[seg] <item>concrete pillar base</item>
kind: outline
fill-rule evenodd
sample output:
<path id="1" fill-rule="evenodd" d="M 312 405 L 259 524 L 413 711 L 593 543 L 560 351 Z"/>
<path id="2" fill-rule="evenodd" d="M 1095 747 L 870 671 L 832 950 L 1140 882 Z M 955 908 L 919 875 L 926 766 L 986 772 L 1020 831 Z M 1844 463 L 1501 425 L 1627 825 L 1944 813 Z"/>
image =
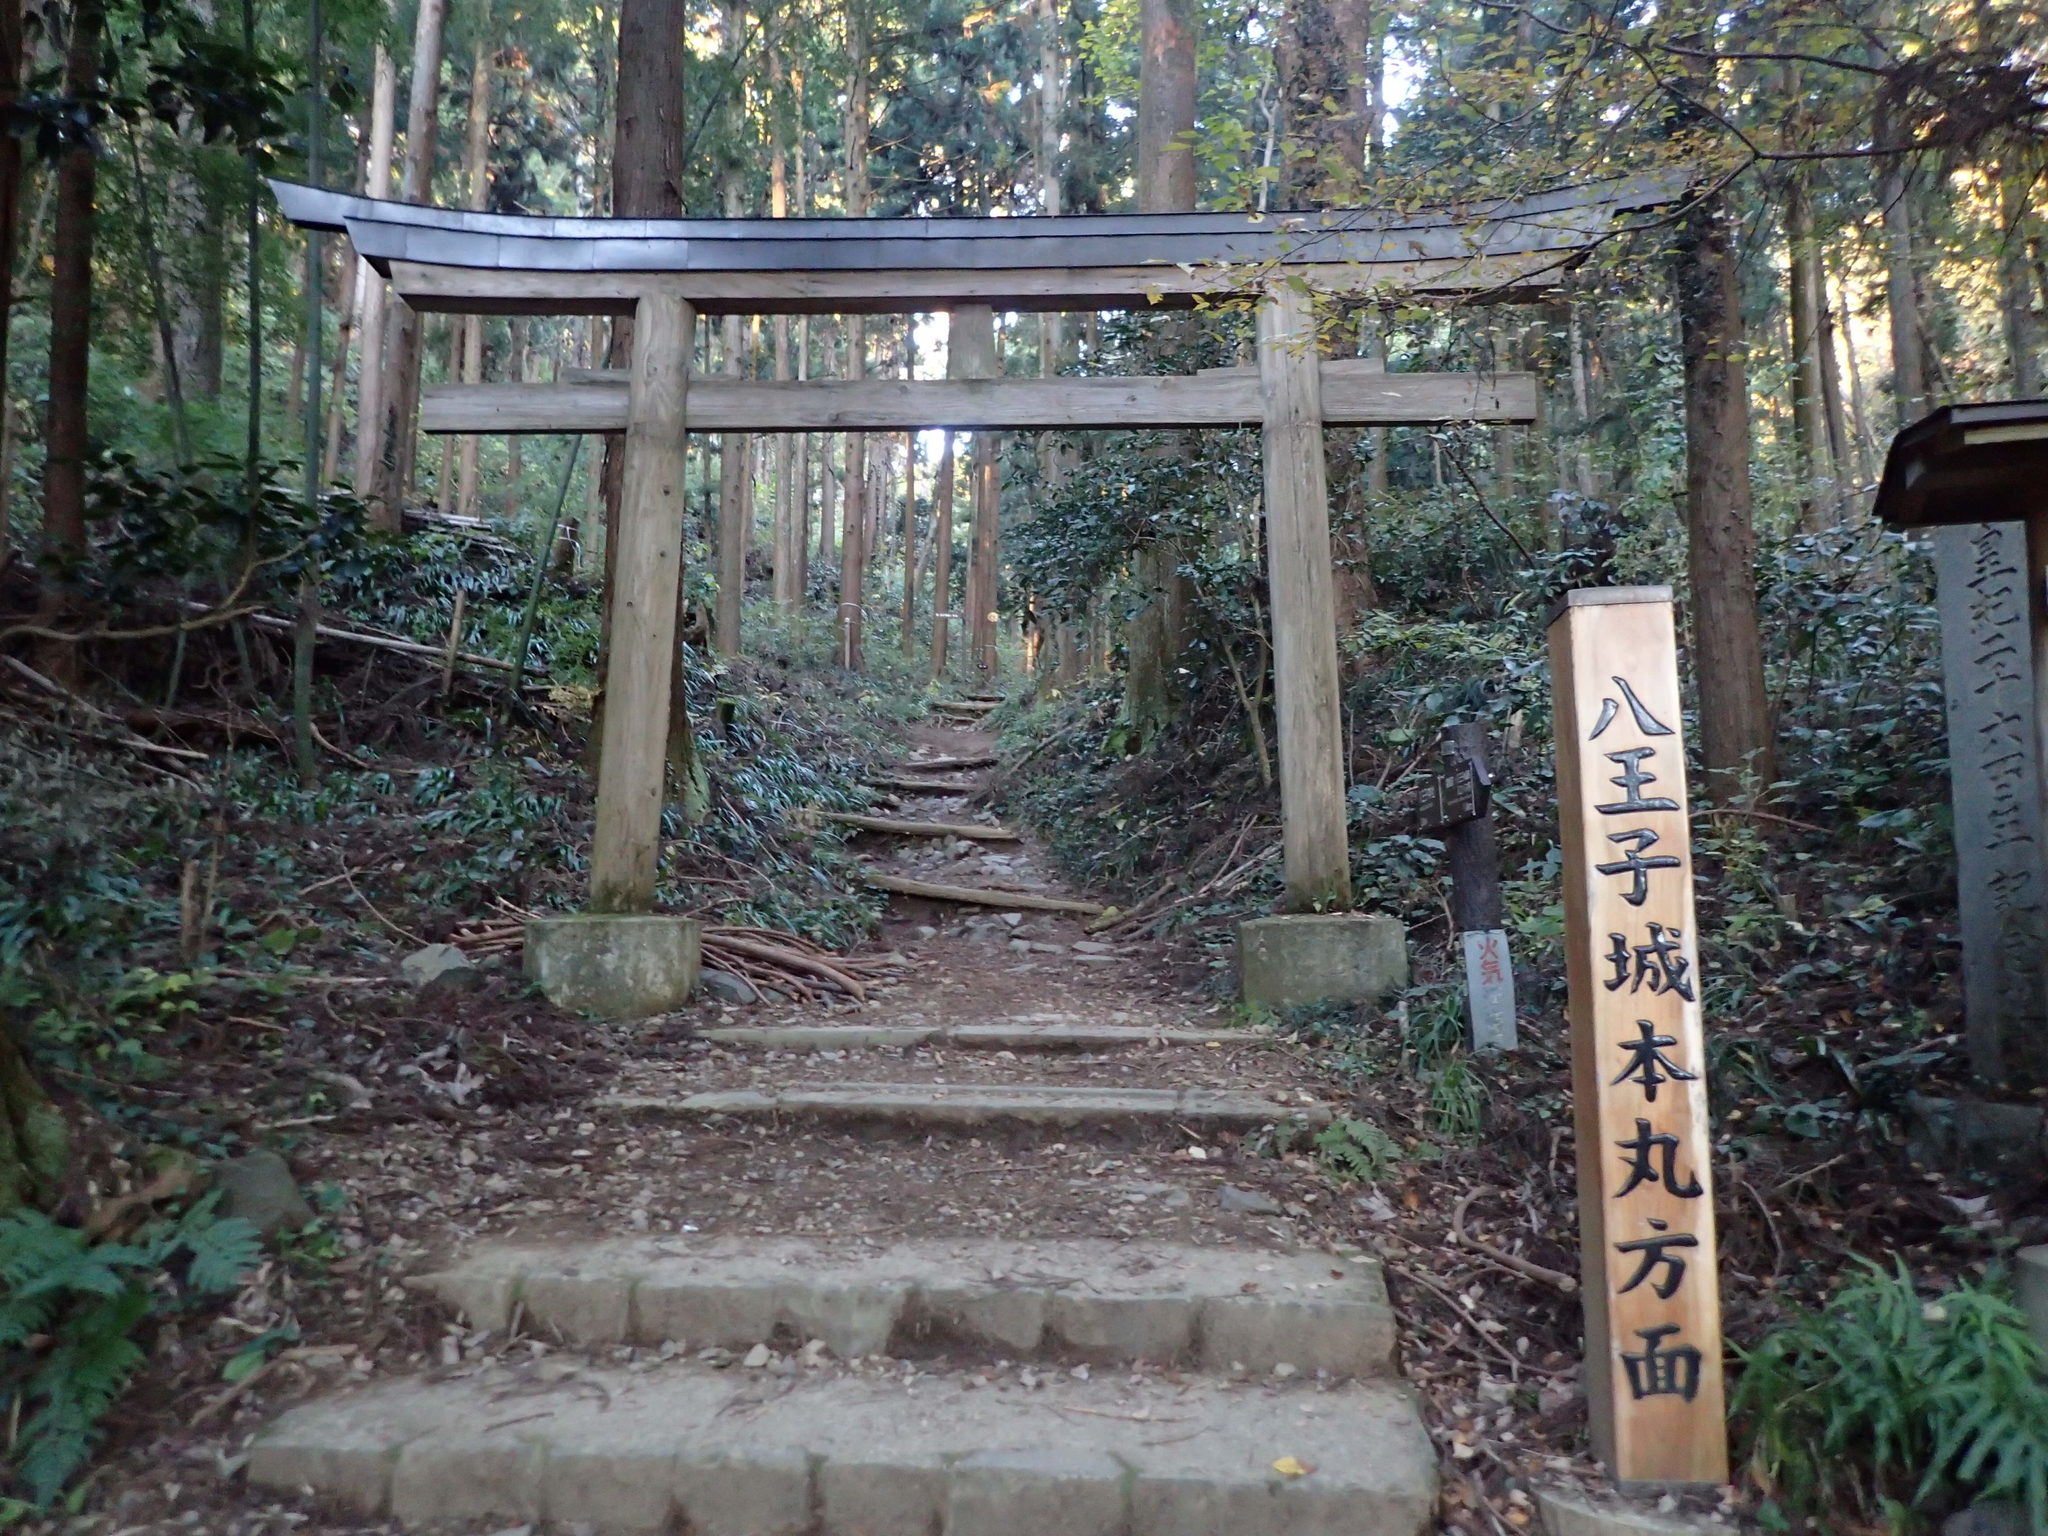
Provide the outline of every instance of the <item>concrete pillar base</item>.
<path id="1" fill-rule="evenodd" d="M 617 1019 L 633 1019 L 661 1014 L 681 1007 L 696 986 L 700 967 L 700 926 L 696 920 L 680 916 L 633 914 L 577 914 L 531 919 L 524 928 L 524 972 L 552 1002 L 565 1010 Z"/>
<path id="2" fill-rule="evenodd" d="M 1408 988 L 1410 975 L 1404 925 L 1394 918 L 1376 914 L 1348 913 L 1340 914 L 1293 914 L 1245 920 L 1238 927 L 1240 984 L 1244 1001 L 1276 1008 L 1329 1002 L 1378 1003 Z"/>
<path id="3" fill-rule="evenodd" d="M 2027 1315 L 2032 1333 L 2044 1352 L 2048 1354 L 2048 1245 L 2038 1245 L 2019 1250 L 2016 1256 L 2016 1288 L 2020 1305 Z"/>

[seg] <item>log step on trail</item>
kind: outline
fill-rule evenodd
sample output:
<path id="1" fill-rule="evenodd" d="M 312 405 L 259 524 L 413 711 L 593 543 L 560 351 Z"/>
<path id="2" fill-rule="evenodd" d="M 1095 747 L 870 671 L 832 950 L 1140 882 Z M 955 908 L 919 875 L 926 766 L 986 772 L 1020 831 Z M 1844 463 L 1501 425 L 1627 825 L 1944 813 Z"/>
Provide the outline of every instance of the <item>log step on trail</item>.
<path id="1" fill-rule="evenodd" d="M 1292 1121 L 1316 1127 L 1330 1123 L 1331 1111 L 1321 1102 L 1287 1103 L 1253 1091 L 1206 1088 L 1129 1088 L 1083 1084 L 834 1082 L 789 1087 L 773 1093 L 747 1089 L 681 1094 L 614 1094 L 590 1100 L 595 1109 L 629 1118 L 675 1122 L 720 1117 L 871 1123 L 914 1133 L 936 1128 L 974 1129 L 1002 1125 L 1178 1130 L 1188 1127 L 1245 1132 Z"/>
<path id="2" fill-rule="evenodd" d="M 950 823 L 892 819 L 856 813 L 826 813 L 824 819 L 872 832 L 909 836 L 956 837 L 964 840 L 1015 841 L 1020 839 L 1019 832 L 1004 827 L 967 823 Z"/>
<path id="3" fill-rule="evenodd" d="M 716 1027 L 697 1031 L 692 1038 L 735 1048 L 805 1053 L 857 1050 L 903 1050 L 928 1048 L 1041 1054 L 1141 1050 L 1157 1047 L 1188 1047 L 1215 1050 L 1274 1047 L 1280 1037 L 1255 1029 L 1191 1029 L 1090 1023 L 1054 1025 L 1021 1022 L 948 1026 L 888 1024 L 805 1024 Z"/>
<path id="4" fill-rule="evenodd" d="M 897 776 L 886 774 L 870 774 L 865 782 L 875 787 L 891 790 L 925 794 L 966 795 L 978 792 L 981 786 Z"/>
<path id="5" fill-rule="evenodd" d="M 994 754 L 978 754 L 907 761 L 894 765 L 893 772 L 915 771 L 922 772 L 937 772 L 972 769 L 995 766 L 997 759 Z"/>
<path id="6" fill-rule="evenodd" d="M 1000 707 L 1000 701 L 970 700 L 950 701 L 942 700 L 933 702 L 931 707 L 937 710 L 950 713 L 972 715 L 986 715 Z"/>
<path id="7" fill-rule="evenodd" d="M 1071 913 L 1087 916 L 1099 916 L 1109 910 L 1099 903 L 1013 892 L 926 882 L 874 871 L 863 871 L 863 879 L 871 886 L 897 894 L 1007 909 Z"/>

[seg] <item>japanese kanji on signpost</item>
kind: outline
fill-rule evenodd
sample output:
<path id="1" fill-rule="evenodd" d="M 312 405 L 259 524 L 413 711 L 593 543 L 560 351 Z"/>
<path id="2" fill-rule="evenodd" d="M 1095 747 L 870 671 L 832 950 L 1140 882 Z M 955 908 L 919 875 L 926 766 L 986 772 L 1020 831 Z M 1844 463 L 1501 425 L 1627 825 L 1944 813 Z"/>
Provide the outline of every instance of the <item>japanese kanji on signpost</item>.
<path id="1" fill-rule="evenodd" d="M 1595 1450 L 1620 1484 L 1721 1483 L 1727 1474 L 1721 1335 L 1683 742 L 1671 593 L 1667 587 L 1586 589 L 1567 594 L 1549 632 L 1555 698 L 1558 796 L 1565 860 L 1567 942 L 1579 1183 L 1587 1391 Z"/>

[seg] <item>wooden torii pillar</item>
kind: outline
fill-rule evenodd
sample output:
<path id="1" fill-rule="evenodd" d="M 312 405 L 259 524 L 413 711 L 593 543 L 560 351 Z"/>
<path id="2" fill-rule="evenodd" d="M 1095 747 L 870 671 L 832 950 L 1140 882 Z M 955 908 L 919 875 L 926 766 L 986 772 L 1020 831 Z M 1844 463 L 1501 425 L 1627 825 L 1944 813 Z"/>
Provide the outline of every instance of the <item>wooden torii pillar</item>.
<path id="1" fill-rule="evenodd" d="M 1386 374 L 1372 361 L 1319 358 L 1312 293 L 1399 293 L 1464 301 L 1539 298 L 1628 212 L 1669 202 L 1677 182 L 1649 175 L 1472 208 L 1379 218 L 1348 211 L 1287 215 L 1183 214 L 1002 219 L 678 220 L 557 219 L 452 213 L 272 183 L 288 216 L 305 227 L 343 231 L 414 309 L 460 313 L 632 315 L 639 337 L 629 378 L 594 373 L 564 385 L 470 385 L 427 392 L 422 425 L 434 432 L 626 432 L 627 451 L 591 878 L 593 912 L 650 912 L 658 860 L 675 591 L 680 577 L 684 432 L 1262 426 L 1287 908 L 1341 910 L 1351 900 L 1323 426 L 1534 421 L 1536 388 L 1530 375 Z M 916 313 L 979 304 L 1018 312 L 1141 308 L 1257 294 L 1258 364 L 1181 377 L 812 381 L 688 378 L 688 340 L 695 313 Z"/>

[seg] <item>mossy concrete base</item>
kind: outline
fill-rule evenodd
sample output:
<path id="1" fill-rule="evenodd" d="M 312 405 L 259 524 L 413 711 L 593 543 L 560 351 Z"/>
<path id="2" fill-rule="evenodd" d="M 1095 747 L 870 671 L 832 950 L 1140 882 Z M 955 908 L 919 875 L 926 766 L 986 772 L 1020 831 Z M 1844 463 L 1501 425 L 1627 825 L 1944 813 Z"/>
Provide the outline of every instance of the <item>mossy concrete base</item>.
<path id="1" fill-rule="evenodd" d="M 700 968 L 700 926 L 695 919 L 671 915 L 580 914 L 531 919 L 524 928 L 524 972 L 554 1004 L 566 1010 L 616 1019 L 636 1019 L 666 1013 L 682 1006 L 696 986 Z"/>
<path id="2" fill-rule="evenodd" d="M 1275 1009 L 1319 1003 L 1378 1003 L 1407 989 L 1410 974 L 1404 925 L 1394 918 L 1375 914 L 1287 914 L 1242 921 L 1238 928 L 1240 977 L 1243 1000 Z"/>

